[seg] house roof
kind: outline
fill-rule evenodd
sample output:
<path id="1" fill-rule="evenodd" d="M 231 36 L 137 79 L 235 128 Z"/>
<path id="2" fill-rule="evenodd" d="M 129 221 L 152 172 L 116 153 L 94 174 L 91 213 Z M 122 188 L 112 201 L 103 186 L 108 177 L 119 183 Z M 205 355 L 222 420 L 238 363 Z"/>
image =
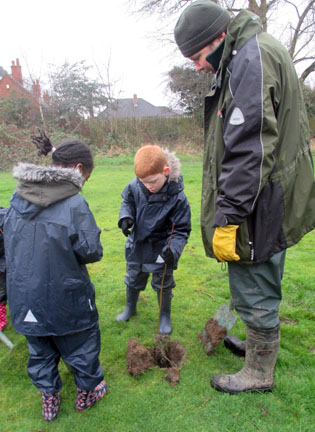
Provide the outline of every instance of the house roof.
<path id="1" fill-rule="evenodd" d="M 15 90 L 19 93 L 24 95 L 26 97 L 32 99 L 33 102 L 38 103 L 36 97 L 21 84 L 17 81 L 10 74 L 6 74 L 1 78 L 0 79 L 0 88 L 1 88 L 0 92 L 0 96 L 6 96 Z M 10 88 L 6 89 L 6 91 L 5 92 L 3 88 L 2 90 L 2 83 L 5 87 L 7 84 L 11 85 Z"/>
<path id="2" fill-rule="evenodd" d="M 165 116 L 169 117 L 177 115 L 177 114 L 167 107 L 159 106 L 160 107 L 155 106 L 141 98 L 138 98 L 134 96 L 134 98 L 117 99 L 116 101 L 112 103 L 110 108 L 106 108 L 102 113 L 100 113 L 99 117 L 107 118 L 111 116 L 119 118 L 133 118 L 146 117 L 161 116 Z"/>

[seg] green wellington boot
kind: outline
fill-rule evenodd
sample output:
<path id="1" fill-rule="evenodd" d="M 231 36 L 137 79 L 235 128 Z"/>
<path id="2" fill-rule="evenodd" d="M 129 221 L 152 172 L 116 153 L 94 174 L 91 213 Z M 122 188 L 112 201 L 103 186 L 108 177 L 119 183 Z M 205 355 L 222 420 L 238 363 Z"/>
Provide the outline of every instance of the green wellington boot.
<path id="1" fill-rule="evenodd" d="M 211 379 L 211 386 L 220 391 L 235 394 L 243 392 L 258 391 L 270 391 L 274 386 L 273 371 L 277 358 L 280 341 L 280 326 L 270 329 L 258 329 L 247 326 L 246 337 L 246 353 L 245 364 L 241 371 L 232 375 L 214 375 Z"/>
<path id="2" fill-rule="evenodd" d="M 117 316 L 115 320 L 116 322 L 123 321 L 128 321 L 132 316 L 136 314 L 136 307 L 139 296 L 139 290 L 135 290 L 128 287 L 126 289 L 126 297 L 127 301 L 126 302 L 126 306 L 123 312 Z"/>

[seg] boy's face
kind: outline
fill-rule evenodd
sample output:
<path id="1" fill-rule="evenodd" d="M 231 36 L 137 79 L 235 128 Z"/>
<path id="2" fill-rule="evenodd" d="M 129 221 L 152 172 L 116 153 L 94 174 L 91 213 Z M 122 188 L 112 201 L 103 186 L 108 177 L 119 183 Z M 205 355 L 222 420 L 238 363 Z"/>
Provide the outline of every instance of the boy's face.
<path id="1" fill-rule="evenodd" d="M 140 180 L 148 190 L 152 193 L 157 193 L 161 189 L 165 182 L 166 178 L 169 174 L 170 170 L 169 167 L 165 166 L 163 170 L 163 173 L 160 173 L 148 176 L 144 178 L 141 178 Z"/>

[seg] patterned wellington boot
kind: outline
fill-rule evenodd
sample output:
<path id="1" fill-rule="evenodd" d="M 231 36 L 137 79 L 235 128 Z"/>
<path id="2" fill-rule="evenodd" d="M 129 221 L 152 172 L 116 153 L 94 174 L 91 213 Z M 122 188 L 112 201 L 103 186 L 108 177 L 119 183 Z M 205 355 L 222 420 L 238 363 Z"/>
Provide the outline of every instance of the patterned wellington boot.
<path id="1" fill-rule="evenodd" d="M 92 406 L 102 398 L 106 393 L 107 389 L 107 385 L 105 381 L 103 380 L 92 390 L 89 391 L 87 390 L 77 388 L 77 396 L 75 404 L 75 409 L 78 411 L 83 411 L 88 408 Z"/>
<path id="2" fill-rule="evenodd" d="M 45 393 L 41 392 L 42 404 L 42 413 L 44 420 L 49 421 L 51 421 L 55 419 L 58 413 L 61 401 L 60 396 L 60 392 L 59 392 L 52 394 Z"/>
<path id="3" fill-rule="evenodd" d="M 6 327 L 8 323 L 6 315 L 7 313 L 6 309 L 6 305 L 2 303 L 0 303 L 0 331 L 1 331 Z"/>

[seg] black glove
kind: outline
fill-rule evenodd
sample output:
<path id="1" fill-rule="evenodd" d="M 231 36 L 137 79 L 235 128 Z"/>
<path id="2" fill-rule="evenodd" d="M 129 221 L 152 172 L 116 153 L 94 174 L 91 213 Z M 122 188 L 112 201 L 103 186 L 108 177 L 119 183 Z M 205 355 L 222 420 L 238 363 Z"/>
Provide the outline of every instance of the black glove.
<path id="1" fill-rule="evenodd" d="M 130 229 L 133 225 L 133 220 L 132 220 L 129 218 L 123 218 L 121 221 L 120 227 L 124 235 L 127 237 L 130 235 Z"/>
<path id="2" fill-rule="evenodd" d="M 172 251 L 167 247 L 165 247 L 162 251 L 161 255 L 164 260 L 165 264 L 168 266 L 172 266 L 174 263 L 174 257 Z"/>

